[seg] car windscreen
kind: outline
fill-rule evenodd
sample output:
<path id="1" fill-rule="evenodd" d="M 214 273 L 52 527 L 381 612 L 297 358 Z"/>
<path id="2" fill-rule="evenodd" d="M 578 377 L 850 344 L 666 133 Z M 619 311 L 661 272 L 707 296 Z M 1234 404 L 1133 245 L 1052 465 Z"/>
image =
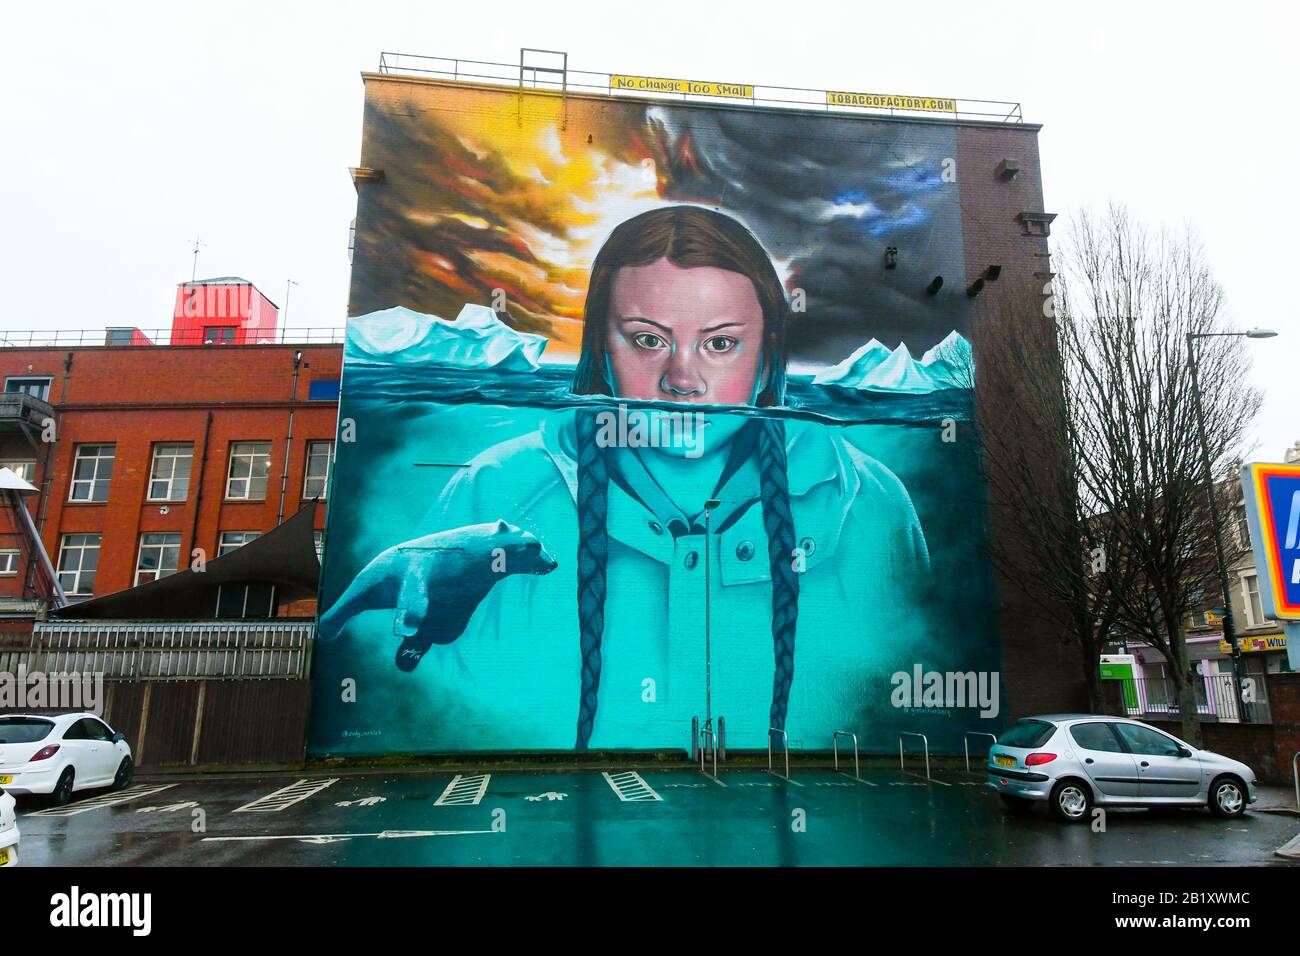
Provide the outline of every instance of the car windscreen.
<path id="1" fill-rule="evenodd" d="M 1051 737 L 1055 730 L 1055 726 L 1047 722 L 1035 720 L 1023 720 L 1009 728 L 998 738 L 997 743 L 1004 746 L 1018 748 L 1034 748 L 1042 745 Z"/>
<path id="2" fill-rule="evenodd" d="M 20 744 L 37 742 L 48 736 L 55 724 L 51 721 L 37 718 L 17 717 L 0 717 L 0 744 Z"/>

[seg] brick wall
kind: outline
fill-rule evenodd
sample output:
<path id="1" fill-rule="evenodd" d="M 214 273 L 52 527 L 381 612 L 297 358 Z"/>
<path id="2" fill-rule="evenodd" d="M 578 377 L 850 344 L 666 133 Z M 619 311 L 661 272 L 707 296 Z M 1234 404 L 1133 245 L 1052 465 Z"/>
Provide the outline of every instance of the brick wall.
<path id="1" fill-rule="evenodd" d="M 998 280 L 988 281 L 976 300 L 977 307 L 972 337 L 976 355 L 977 391 L 981 421 L 993 410 L 1014 410 L 1015 399 L 988 385 L 989 372 L 1000 358 L 995 350 L 986 349 L 980 325 L 985 314 L 1028 290 L 1036 294 L 1046 284 L 1048 242 L 1042 237 L 1027 235 L 1017 216 L 1022 212 L 1044 212 L 1044 200 L 1037 141 L 1038 126 L 1009 124 L 997 126 L 963 126 L 957 131 L 958 161 L 966 281 L 972 282 L 994 265 L 1002 267 Z M 1002 668 L 1008 718 L 1038 713 L 1088 710 L 1087 696 L 1078 647 L 1065 643 L 1053 616 L 1044 606 L 1042 596 L 1027 593 L 998 570 L 998 627 L 1002 638 Z M 989 534 L 1000 552 L 1013 553 L 1021 530 L 1012 517 L 991 512 Z M 1020 172 L 1008 180 L 999 175 L 999 165 L 1005 160 L 1016 160 Z M 1031 451 L 1041 443 L 1037 435 L 1022 430 L 1017 437 Z M 1049 480 L 1050 462 L 1043 460 L 1044 480 Z"/>
<path id="2" fill-rule="evenodd" d="M 1271 674 L 1267 676 L 1267 690 L 1273 723 L 1273 751 L 1280 782 L 1292 782 L 1292 761 L 1300 749 L 1300 673 L 1292 672 L 1283 674 Z"/>
<path id="3" fill-rule="evenodd" d="M 1292 760 L 1300 748 L 1300 672 L 1267 675 L 1267 691 L 1273 723 L 1267 724 L 1202 723 L 1203 748 L 1243 762 L 1254 769 L 1260 780 L 1267 783 L 1290 785 L 1293 781 Z M 1180 724 L 1175 721 L 1149 721 L 1176 736 L 1180 733 Z"/>
<path id="4" fill-rule="evenodd" d="M 342 346 L 146 347 L 0 350 L 0 375 L 48 375 L 53 378 L 49 396 L 58 413 L 58 434 L 47 468 L 43 455 L 37 457 L 36 485 L 45 491 L 44 509 L 29 495 L 28 508 L 36 516 L 44 544 L 56 566 L 63 534 L 97 533 L 103 536 L 94 594 L 105 594 L 133 585 L 141 533 L 179 532 L 182 557 L 198 547 L 215 557 L 221 531 L 269 531 L 279 516 L 295 513 L 302 499 L 307 441 L 334 439 L 338 403 L 307 400 L 311 381 L 339 378 Z M 225 488 L 231 443 L 248 439 L 272 442 L 266 498 L 255 501 L 226 500 Z M 195 447 L 189 491 L 185 501 L 153 502 L 147 500 L 153 445 L 158 442 L 192 442 Z M 100 503 L 68 501 L 76 446 L 88 443 L 114 443 L 116 451 L 108 501 Z M 17 576 L 0 578 L 0 596 L 25 598 L 26 562 Z M 0 447 L 0 456 L 35 457 L 30 445 L 12 438 Z M 294 356 L 302 351 L 302 366 L 294 389 Z M 317 507 L 316 528 L 324 528 L 324 504 Z M 288 437 L 290 411 L 294 415 L 292 443 Z"/>

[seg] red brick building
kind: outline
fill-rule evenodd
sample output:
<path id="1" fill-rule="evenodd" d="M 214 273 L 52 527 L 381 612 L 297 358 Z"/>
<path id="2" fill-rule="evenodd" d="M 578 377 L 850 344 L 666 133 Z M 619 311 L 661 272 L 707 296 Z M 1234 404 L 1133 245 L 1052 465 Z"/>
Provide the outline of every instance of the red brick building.
<path id="1" fill-rule="evenodd" d="M 5 393 L 0 402 L 0 465 L 14 470 L 40 492 L 21 496 L 67 597 L 73 602 L 123 589 L 189 567 L 197 549 L 210 559 L 274 528 L 307 501 L 320 498 L 315 523 L 319 547 L 333 455 L 342 346 L 337 344 L 239 344 L 253 336 L 192 345 L 139 344 L 139 337 L 106 337 L 104 345 L 13 347 L 0 340 L 0 373 Z M 7 507 L 0 514 L 0 630 L 26 630 L 53 590 L 18 516 Z M 274 334 L 274 307 L 258 294 L 259 339 L 269 326 Z M 315 608 L 308 606 L 278 607 L 278 614 L 312 614 Z M 195 618 L 213 617 L 212 609 L 195 608 Z M 185 315 L 187 329 L 204 316 Z"/>

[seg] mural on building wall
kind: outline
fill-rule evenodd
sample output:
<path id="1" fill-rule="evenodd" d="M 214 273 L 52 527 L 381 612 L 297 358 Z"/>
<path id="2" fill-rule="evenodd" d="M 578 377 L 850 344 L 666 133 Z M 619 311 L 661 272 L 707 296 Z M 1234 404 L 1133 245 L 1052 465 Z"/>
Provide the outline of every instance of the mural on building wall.
<path id="1" fill-rule="evenodd" d="M 729 747 L 765 748 L 770 726 L 787 731 L 792 747 L 827 748 L 834 730 L 858 732 L 864 746 L 892 747 L 899 729 L 978 727 L 979 706 L 953 708 L 919 694 L 899 707 L 899 674 L 999 669 L 972 403 L 966 298 L 926 292 L 937 275 L 951 291 L 965 288 L 954 128 L 944 125 L 628 100 L 571 99 L 372 79 L 368 88 L 363 161 L 385 180 L 361 187 L 317 655 L 312 751 L 319 754 L 689 747 L 691 718 L 724 717 Z"/>

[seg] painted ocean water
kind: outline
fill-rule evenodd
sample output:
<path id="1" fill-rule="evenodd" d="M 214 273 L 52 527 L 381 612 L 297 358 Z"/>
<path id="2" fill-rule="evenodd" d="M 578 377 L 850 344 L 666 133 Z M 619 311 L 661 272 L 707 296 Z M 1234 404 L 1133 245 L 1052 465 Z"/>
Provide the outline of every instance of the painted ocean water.
<path id="1" fill-rule="evenodd" d="M 576 396 L 569 390 L 574 368 L 564 365 L 544 365 L 528 372 L 495 368 L 462 369 L 434 364 L 411 366 L 369 363 L 350 359 L 343 385 L 345 399 L 354 395 L 374 407 L 396 408 L 433 402 L 446 405 L 481 404 L 557 409 L 612 402 L 607 396 Z M 790 377 L 787 386 L 786 405 L 779 409 L 758 409 L 716 406 L 712 408 L 734 414 L 759 414 L 810 419 L 836 425 L 896 425 L 929 426 L 946 418 L 964 422 L 972 420 L 973 394 L 969 389 L 953 388 L 921 393 L 885 392 L 814 383 L 811 377 Z M 619 399 L 627 405 L 653 406 L 659 403 Z M 708 412 L 711 406 L 699 405 L 694 409 Z"/>

